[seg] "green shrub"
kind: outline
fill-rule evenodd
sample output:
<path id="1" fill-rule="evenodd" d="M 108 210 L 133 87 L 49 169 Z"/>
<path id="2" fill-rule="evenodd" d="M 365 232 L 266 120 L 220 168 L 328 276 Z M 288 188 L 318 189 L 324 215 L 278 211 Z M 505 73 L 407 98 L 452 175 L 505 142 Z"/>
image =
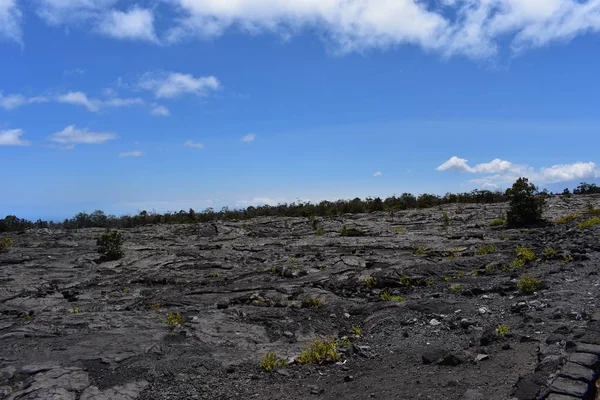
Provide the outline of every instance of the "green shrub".
<path id="1" fill-rule="evenodd" d="M 115 260 L 120 259 L 124 254 L 122 248 L 124 241 L 122 233 L 118 231 L 106 230 L 97 240 L 97 250 L 104 260 Z"/>
<path id="2" fill-rule="evenodd" d="M 276 368 L 285 366 L 288 362 L 284 359 L 278 359 L 276 352 L 269 352 L 264 355 L 263 360 L 259 363 L 259 367 L 263 369 L 268 372 L 275 370 Z"/>
<path id="3" fill-rule="evenodd" d="M 503 337 L 510 332 L 510 327 L 506 325 L 500 324 L 498 326 L 497 324 L 496 331 L 497 335 Z"/>
<path id="4" fill-rule="evenodd" d="M 492 220 L 490 224 L 492 226 L 502 226 L 506 224 L 506 220 L 501 218 L 497 218 L 493 220 Z"/>
<path id="5" fill-rule="evenodd" d="M 477 254 L 482 255 L 486 255 L 494 252 L 498 249 L 495 246 L 491 245 L 487 246 L 485 246 L 478 249 Z"/>
<path id="6" fill-rule="evenodd" d="M 540 289 L 540 285 L 537 279 L 526 274 L 524 274 L 518 279 L 517 286 L 520 291 L 525 294 L 531 294 Z"/>
<path id="7" fill-rule="evenodd" d="M 518 257 L 512 262 L 510 266 L 514 268 L 522 268 L 529 263 L 535 261 L 536 256 L 534 251 L 530 248 L 518 247 L 516 251 Z"/>
<path id="8" fill-rule="evenodd" d="M 335 362 L 339 361 L 341 357 L 337 350 L 339 344 L 334 340 L 326 340 L 322 341 L 315 339 L 312 344 L 299 354 L 296 360 L 299 364 L 318 363 L 322 363 L 328 360 Z"/>
<path id="9" fill-rule="evenodd" d="M 10 238 L 1 238 L 0 241 L 0 253 L 7 252 L 9 248 L 13 246 L 13 240 Z"/>
<path id="10" fill-rule="evenodd" d="M 382 291 L 384 292 L 381 292 L 379 297 L 381 301 L 401 302 L 402 302 L 406 301 L 406 298 L 402 296 L 396 296 L 391 294 L 387 291 Z"/>
<path id="11" fill-rule="evenodd" d="M 557 220 L 556 223 L 561 224 L 565 224 L 571 221 L 578 219 L 580 216 L 577 214 L 570 214 L 562 217 Z"/>
<path id="12" fill-rule="evenodd" d="M 518 178 L 511 188 L 506 190 L 506 194 L 510 200 L 509 207 L 507 214 L 507 226 L 516 227 L 532 225 L 542 222 L 542 215 L 546 200 L 540 195 L 536 186 L 529 182 L 527 178 Z"/>
<path id="13" fill-rule="evenodd" d="M 416 254 L 418 255 L 422 255 L 426 254 L 426 250 L 421 247 L 418 247 L 415 251 Z"/>
<path id="14" fill-rule="evenodd" d="M 362 333 L 361 329 L 353 325 L 352 328 L 353 332 L 355 337 L 359 337 L 363 334 Z"/>
<path id="15" fill-rule="evenodd" d="M 452 285 L 450 288 L 451 291 L 455 293 L 460 292 L 464 289 L 463 285 L 459 284 L 455 284 L 457 285 Z"/>
<path id="16" fill-rule="evenodd" d="M 360 280 L 365 283 L 368 287 L 377 287 L 378 283 L 377 279 L 374 277 L 364 277 L 366 278 L 361 278 Z"/>
<path id="17" fill-rule="evenodd" d="M 448 228 L 450 224 L 451 219 L 450 219 L 449 215 L 445 212 L 443 212 L 442 219 L 442 227 L 444 228 Z"/>
<path id="18" fill-rule="evenodd" d="M 365 233 L 361 230 L 357 228 L 349 228 L 343 227 L 341 231 L 340 232 L 340 236 L 357 237 L 361 236 L 365 236 Z"/>
<path id="19" fill-rule="evenodd" d="M 325 301 L 319 298 L 310 298 L 303 301 L 303 305 L 306 307 L 318 309 L 323 306 L 327 304 Z"/>
<path id="20" fill-rule="evenodd" d="M 593 226 L 598 225 L 600 224 L 600 217 L 593 217 L 579 224 L 578 223 L 578 228 L 581 229 L 589 228 Z"/>
<path id="21" fill-rule="evenodd" d="M 600 215 L 600 209 L 599 209 L 591 208 L 593 209 L 588 209 L 586 212 L 586 214 L 596 215 Z"/>
<path id="22" fill-rule="evenodd" d="M 554 258 L 558 256 L 558 250 L 555 249 L 550 247 L 546 247 L 544 250 L 544 254 L 543 255 L 544 259 L 549 260 Z"/>
<path id="23" fill-rule="evenodd" d="M 170 326 L 178 325 L 183 324 L 184 320 L 180 312 L 169 312 L 165 314 L 167 318 L 166 320 L 166 324 Z"/>
<path id="24" fill-rule="evenodd" d="M 320 228 L 318 228 L 315 233 L 317 236 L 321 236 L 325 235 L 326 231 L 324 229 Z"/>
<path id="25" fill-rule="evenodd" d="M 406 229 L 402 227 L 395 227 L 394 230 L 395 232 L 400 233 L 405 233 L 406 231 Z"/>

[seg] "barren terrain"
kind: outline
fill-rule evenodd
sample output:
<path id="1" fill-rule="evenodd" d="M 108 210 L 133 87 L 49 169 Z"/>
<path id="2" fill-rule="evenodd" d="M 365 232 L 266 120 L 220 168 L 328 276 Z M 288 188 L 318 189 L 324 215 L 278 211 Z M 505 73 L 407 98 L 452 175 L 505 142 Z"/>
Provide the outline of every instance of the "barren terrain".
<path id="1" fill-rule="evenodd" d="M 545 214 L 549 226 L 518 230 L 490 226 L 490 222 L 505 212 L 507 204 L 447 206 L 433 209 L 317 218 L 317 227 L 325 232 L 317 236 L 309 218 L 262 218 L 191 225 L 147 226 L 121 231 L 125 234 L 124 259 L 100 263 L 95 245 L 101 228 L 66 231 L 42 229 L 2 236 L 14 238 L 14 246 L 0 257 L 0 399 L 120 400 L 139 399 L 405 399 L 548 399 L 594 398 L 600 350 L 600 326 L 598 308 L 600 277 L 600 226 L 578 230 L 576 221 L 561 225 L 552 222 L 564 215 L 584 212 L 589 202 L 600 209 L 600 196 L 576 196 L 567 199 L 556 196 L 550 199 Z M 339 340 L 342 361 L 304 365 L 293 360 L 314 339 Z M 269 350 L 290 362 L 270 374 L 257 366 Z M 541 281 L 541 289 L 529 296 L 518 291 L 517 281 L 524 272 Z M 518 247 L 532 248 L 537 258 L 520 268 L 511 267 Z M 339 236 L 343 227 L 360 229 L 366 235 L 358 237 Z M 179 312 L 184 320 L 181 324 L 167 325 L 167 313 Z M 382 301 L 382 292 L 394 296 L 396 301 Z M 448 226 L 443 226 L 443 211 L 451 218 Z"/>

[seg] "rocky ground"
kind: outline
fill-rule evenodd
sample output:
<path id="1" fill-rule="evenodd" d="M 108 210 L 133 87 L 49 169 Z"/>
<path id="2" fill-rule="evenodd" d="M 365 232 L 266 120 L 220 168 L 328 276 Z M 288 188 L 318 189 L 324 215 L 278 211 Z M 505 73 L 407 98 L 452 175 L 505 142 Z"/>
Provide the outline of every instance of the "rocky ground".
<path id="1" fill-rule="evenodd" d="M 317 235 L 309 218 L 267 218 L 196 225 L 149 226 L 125 230 L 125 257 L 119 261 L 99 262 L 95 242 L 102 230 L 53 231 L 45 229 L 3 236 L 15 239 L 13 249 L 0 255 L 0 399 L 122 400 L 137 399 L 466 399 L 551 399 L 594 398 L 600 350 L 599 292 L 600 278 L 600 226 L 578 230 L 576 221 L 532 229 L 515 230 L 490 226 L 490 222 L 505 212 L 507 204 L 450 206 L 433 209 L 316 219 Z M 302 365 L 293 360 L 315 339 L 337 341 L 341 361 Z M 568 199 L 553 197 L 544 216 L 550 221 L 574 212 L 583 213 L 590 202 L 600 209 L 600 197 L 578 196 Z M 541 289 L 530 295 L 519 292 L 516 282 L 524 272 L 541 281 Z M 269 373 L 259 368 L 258 364 L 270 350 L 289 363 Z M 532 248 L 536 259 L 519 268 L 511 267 L 518 247 Z M 361 229 L 365 236 L 339 236 L 343 227 Z M 180 312 L 182 323 L 167 324 L 167 314 Z M 443 211 L 451 218 L 444 227 Z"/>

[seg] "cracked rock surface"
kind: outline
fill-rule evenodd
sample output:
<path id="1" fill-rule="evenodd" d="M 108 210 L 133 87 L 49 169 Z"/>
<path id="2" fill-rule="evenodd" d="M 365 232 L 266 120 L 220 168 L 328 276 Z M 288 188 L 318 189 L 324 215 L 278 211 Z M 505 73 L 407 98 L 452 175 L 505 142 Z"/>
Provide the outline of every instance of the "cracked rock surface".
<path id="1" fill-rule="evenodd" d="M 433 209 L 317 218 L 317 225 L 325 234 L 317 235 L 309 218 L 263 217 L 245 221 L 222 221 L 197 225 L 147 226 L 123 230 L 125 256 L 118 261 L 99 262 L 95 242 L 102 229 L 60 230 L 43 229 L 1 235 L 14 238 L 14 246 L 0 257 L 0 399 L 122 400 L 137 399 L 370 399 L 492 399 L 583 398 L 598 377 L 599 323 L 593 317 L 597 310 L 600 279 L 600 226 L 578 230 L 588 203 L 600 209 L 600 196 L 551 197 L 544 215 L 549 222 L 571 213 L 581 213 L 580 220 L 530 229 L 510 229 L 490 226 L 491 221 L 506 212 L 507 204 L 447 206 Z M 294 359 L 313 339 L 337 339 L 340 343 L 341 362 L 299 366 Z M 257 365 L 270 350 L 290 363 L 267 374 Z M 541 287 L 533 294 L 521 294 L 516 284 L 524 272 L 537 279 Z M 537 256 L 523 267 L 511 267 L 518 247 L 531 248 Z M 358 228 L 365 236 L 340 237 L 341 228 Z M 167 324 L 167 313 L 180 313 L 180 323 Z M 443 211 L 450 216 L 449 226 L 443 226 Z"/>

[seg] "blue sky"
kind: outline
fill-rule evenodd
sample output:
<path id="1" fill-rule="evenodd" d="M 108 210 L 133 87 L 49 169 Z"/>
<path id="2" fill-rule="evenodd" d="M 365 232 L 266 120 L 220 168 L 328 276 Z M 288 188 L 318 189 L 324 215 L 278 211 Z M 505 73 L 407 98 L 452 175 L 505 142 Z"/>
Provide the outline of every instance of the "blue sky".
<path id="1" fill-rule="evenodd" d="M 157 211 L 247 206 L 253 204 L 390 195 L 404 192 L 440 194 L 482 188 L 506 188 L 519 176 L 529 176 L 536 184 L 556 191 L 582 182 L 600 182 L 599 138 L 600 0 L 401 0 L 393 1 L 375 0 L 163 0 L 141 1 L 97 0 L 0 0 L 0 162 L 4 169 L 0 213 L 29 218 L 62 218 L 98 208 L 114 214 L 135 213 L 142 209 Z"/>

